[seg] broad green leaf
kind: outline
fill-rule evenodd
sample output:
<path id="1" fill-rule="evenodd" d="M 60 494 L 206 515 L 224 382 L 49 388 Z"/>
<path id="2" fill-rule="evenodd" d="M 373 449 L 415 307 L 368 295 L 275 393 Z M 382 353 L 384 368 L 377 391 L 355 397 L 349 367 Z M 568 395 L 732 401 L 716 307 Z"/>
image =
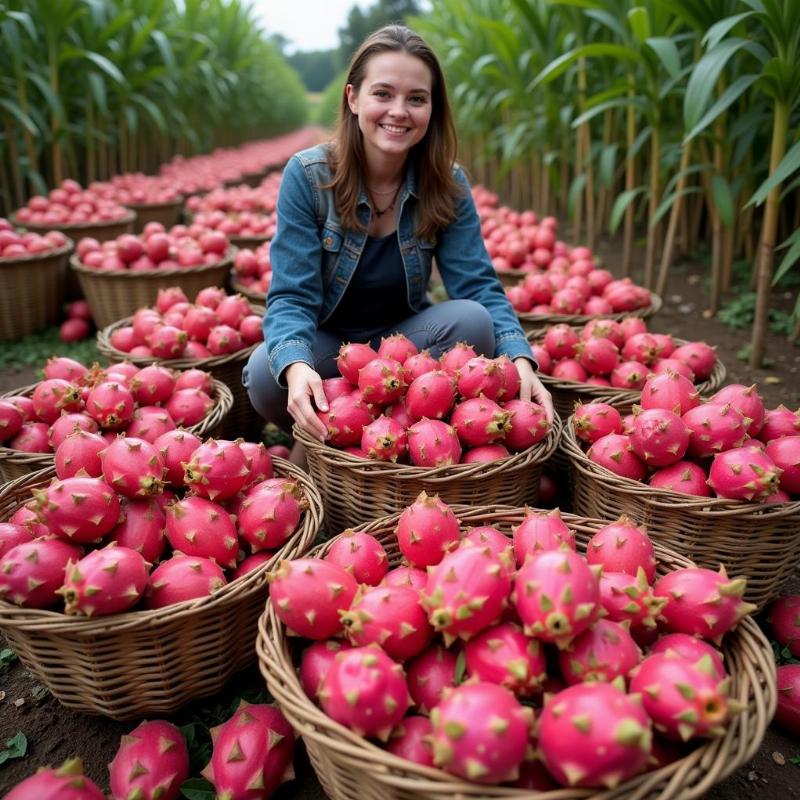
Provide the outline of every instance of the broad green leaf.
<path id="1" fill-rule="evenodd" d="M 0 753 L 0 765 L 9 760 L 23 758 L 27 752 L 28 742 L 26 737 L 23 732 L 18 732 L 16 735 L 6 741 L 3 749 Z"/>
<path id="2" fill-rule="evenodd" d="M 680 198 L 693 194 L 698 194 L 702 193 L 702 189 L 696 185 L 689 187 L 685 187 L 679 192 L 668 193 L 656 210 L 655 214 L 650 222 L 650 229 L 659 223 L 664 216 L 669 212 L 676 201 Z"/>
<path id="3" fill-rule="evenodd" d="M 166 133 L 167 129 L 167 124 L 162 113 L 156 104 L 146 97 L 137 93 L 131 94 L 131 100 L 139 105 L 147 112 L 150 118 L 162 133 Z"/>
<path id="4" fill-rule="evenodd" d="M 9 113 L 33 136 L 39 136 L 39 131 L 31 118 L 26 114 L 22 110 L 17 104 L 4 98 L 0 98 L 0 107 L 4 108 Z"/>
<path id="5" fill-rule="evenodd" d="M 109 112 L 107 99 L 106 84 L 98 73 L 92 72 L 87 76 L 95 103 L 103 116 L 108 116 Z"/>
<path id="6" fill-rule="evenodd" d="M 656 54 L 663 64 L 669 75 L 673 78 L 677 78 L 680 73 L 681 68 L 679 51 L 674 41 L 667 37 L 650 37 L 645 42 Z"/>
<path id="7" fill-rule="evenodd" d="M 618 39 L 623 40 L 627 39 L 625 30 L 617 17 L 608 11 L 600 9 L 591 9 L 586 11 L 586 16 L 596 20 L 610 29 L 615 34 Z"/>
<path id="8" fill-rule="evenodd" d="M 6 15 L 11 19 L 15 20 L 24 27 L 33 41 L 37 41 L 37 34 L 36 25 L 30 14 L 24 12 L 9 10 Z"/>
<path id="9" fill-rule="evenodd" d="M 758 75 L 741 75 L 729 86 L 725 90 L 719 98 L 709 109 L 686 136 L 684 142 L 690 141 L 704 130 L 736 101 L 758 79 Z"/>
<path id="10" fill-rule="evenodd" d="M 118 68 L 107 58 L 100 54 L 92 52 L 85 52 L 85 57 L 93 63 L 109 77 L 121 84 L 125 84 L 125 78 Z"/>
<path id="11" fill-rule="evenodd" d="M 730 186 L 727 180 L 721 175 L 715 174 L 711 176 L 710 186 L 712 199 L 724 226 L 729 227 L 733 225 L 735 216 L 733 199 Z"/>
<path id="12" fill-rule="evenodd" d="M 609 109 L 624 108 L 631 106 L 635 107 L 643 113 L 647 113 L 649 109 L 644 101 L 641 97 L 631 97 L 625 96 L 599 104 L 590 108 L 585 112 L 577 117 L 571 123 L 571 128 L 576 128 L 585 122 L 590 120 Z"/>
<path id="13" fill-rule="evenodd" d="M 620 147 L 615 144 L 611 144 L 603 148 L 600 158 L 599 176 L 602 186 L 610 187 L 613 181 L 615 170 L 617 153 Z"/>
<path id="14" fill-rule="evenodd" d="M 216 791 L 210 782 L 202 778 L 190 778 L 181 785 L 181 794 L 188 800 L 214 800 L 217 796 Z"/>
<path id="15" fill-rule="evenodd" d="M 770 191 L 778 186 L 800 168 L 800 142 L 797 142 L 784 156 L 774 171 L 769 176 L 759 187 L 745 206 L 755 205 L 759 205 L 764 202 Z"/>
<path id="16" fill-rule="evenodd" d="M 581 193 L 583 192 L 587 182 L 587 174 L 580 174 L 575 176 L 571 184 L 568 194 L 568 212 L 571 217 L 574 213 L 577 200 Z"/>
<path id="17" fill-rule="evenodd" d="M 497 62 L 497 56 L 493 53 L 488 53 L 475 61 L 471 70 L 473 77 L 478 77 L 487 65 Z"/>
<path id="18" fill-rule="evenodd" d="M 561 75 L 580 58 L 589 58 L 605 56 L 620 61 L 630 61 L 636 63 L 641 63 L 641 55 L 632 48 L 614 44 L 592 44 L 579 47 L 567 52 L 550 62 L 528 86 L 529 91 L 540 85 L 545 85 Z"/>
<path id="19" fill-rule="evenodd" d="M 779 247 L 783 247 L 792 239 L 794 239 L 788 251 L 782 260 L 773 277 L 772 284 L 775 287 L 779 282 L 790 270 L 800 258 L 800 228 Z"/>
<path id="20" fill-rule="evenodd" d="M 726 34 L 740 22 L 753 15 L 754 12 L 746 12 L 723 19 L 711 26 L 706 32 L 700 43 L 708 50 L 713 49 L 726 35 Z"/>
<path id="21" fill-rule="evenodd" d="M 609 223 L 609 231 L 611 235 L 615 234 L 624 215 L 629 205 L 634 202 L 637 197 L 647 191 L 645 186 L 642 186 L 623 192 L 618 196 L 613 205 Z"/>
<path id="22" fill-rule="evenodd" d="M 646 7 L 642 6 L 636 6 L 628 11 L 628 20 L 631 26 L 632 31 L 639 42 L 644 43 L 651 34 L 651 29 L 649 15 Z"/>

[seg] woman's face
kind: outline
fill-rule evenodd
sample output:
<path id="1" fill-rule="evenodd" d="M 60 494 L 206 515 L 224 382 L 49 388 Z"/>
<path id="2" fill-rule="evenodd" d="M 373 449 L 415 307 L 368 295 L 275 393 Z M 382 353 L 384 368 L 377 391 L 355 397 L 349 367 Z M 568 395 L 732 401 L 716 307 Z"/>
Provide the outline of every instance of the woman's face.
<path id="1" fill-rule="evenodd" d="M 367 63 L 365 76 L 358 93 L 350 83 L 345 89 L 351 112 L 357 116 L 364 143 L 367 158 L 405 157 L 411 148 L 423 138 L 428 128 L 432 111 L 431 102 L 432 77 L 428 66 L 421 60 L 404 52 L 389 51 L 372 56 Z"/>

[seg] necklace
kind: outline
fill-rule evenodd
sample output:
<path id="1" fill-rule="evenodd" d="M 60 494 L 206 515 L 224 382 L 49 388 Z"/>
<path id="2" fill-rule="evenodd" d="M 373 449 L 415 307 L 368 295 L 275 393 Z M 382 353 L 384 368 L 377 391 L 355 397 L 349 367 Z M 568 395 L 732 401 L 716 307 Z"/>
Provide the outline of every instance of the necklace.
<path id="1" fill-rule="evenodd" d="M 399 184 L 394 190 L 394 194 L 390 203 L 383 209 L 379 209 L 372 196 L 373 192 L 369 190 L 373 210 L 375 214 L 376 218 L 380 218 L 389 211 L 394 209 L 399 192 L 400 186 Z M 388 192 L 384 192 L 383 194 L 388 194 Z M 375 194 L 381 194 L 380 192 Z"/>

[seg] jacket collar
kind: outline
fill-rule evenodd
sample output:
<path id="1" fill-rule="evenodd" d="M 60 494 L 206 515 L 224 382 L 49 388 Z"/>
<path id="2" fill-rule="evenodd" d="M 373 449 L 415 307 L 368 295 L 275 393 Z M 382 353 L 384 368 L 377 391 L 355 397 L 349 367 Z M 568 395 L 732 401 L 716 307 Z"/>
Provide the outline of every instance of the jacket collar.
<path id="1" fill-rule="evenodd" d="M 415 159 L 410 158 L 407 162 L 405 177 L 404 182 L 399 195 L 399 199 L 405 199 L 408 195 L 412 195 L 418 199 L 417 188 L 417 168 Z M 369 205 L 369 202 L 366 191 L 362 186 L 359 196 L 359 204 Z"/>

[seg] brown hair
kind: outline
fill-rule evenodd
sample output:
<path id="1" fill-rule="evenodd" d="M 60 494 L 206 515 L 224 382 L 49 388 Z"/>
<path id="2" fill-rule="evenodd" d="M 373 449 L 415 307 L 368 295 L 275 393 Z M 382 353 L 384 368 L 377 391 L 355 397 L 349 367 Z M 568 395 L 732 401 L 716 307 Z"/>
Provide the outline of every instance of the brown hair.
<path id="1" fill-rule="evenodd" d="M 410 151 L 408 160 L 415 165 L 418 197 L 416 232 L 420 238 L 434 239 L 437 231 L 447 226 L 455 217 L 455 199 L 463 189 L 453 176 L 457 145 L 456 130 L 447 96 L 444 75 L 436 55 L 419 35 L 402 25 L 388 25 L 376 31 L 366 38 L 353 57 L 348 70 L 346 84 L 351 84 L 356 92 L 360 91 L 369 59 L 374 55 L 386 52 L 404 52 L 423 61 L 430 70 L 432 78 L 431 117 L 425 136 Z M 362 137 L 357 118 L 350 110 L 345 89 L 343 87 L 334 140 L 328 154 L 332 178 L 325 188 L 331 188 L 344 227 L 353 230 L 364 230 L 356 215 L 362 178 L 367 170 Z"/>

